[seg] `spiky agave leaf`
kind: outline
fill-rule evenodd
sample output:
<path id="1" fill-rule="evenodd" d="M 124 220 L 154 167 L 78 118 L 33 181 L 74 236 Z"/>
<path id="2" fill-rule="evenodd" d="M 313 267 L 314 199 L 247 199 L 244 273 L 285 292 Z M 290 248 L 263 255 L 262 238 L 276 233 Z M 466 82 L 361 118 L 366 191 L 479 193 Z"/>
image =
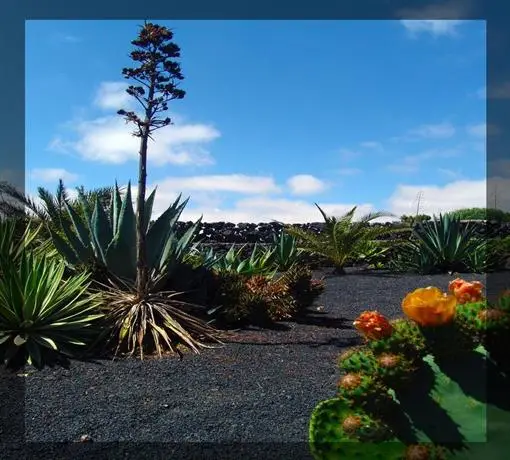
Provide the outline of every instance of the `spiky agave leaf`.
<path id="1" fill-rule="evenodd" d="M 104 303 L 106 316 L 113 325 L 111 340 L 117 340 L 116 356 L 123 347 L 131 355 L 138 351 L 142 360 L 146 351 L 155 351 L 160 357 L 166 351 L 181 354 L 176 345 L 182 344 L 195 353 L 199 353 L 200 349 L 213 348 L 202 341 L 207 340 L 221 344 L 221 339 L 224 334 L 214 328 L 209 324 L 195 317 L 189 312 L 200 307 L 177 299 L 182 293 L 171 291 L 151 292 L 143 299 L 139 301 L 134 284 L 119 286 L 114 284 L 103 286 L 102 298 Z"/>
<path id="2" fill-rule="evenodd" d="M 46 349 L 68 356 L 75 356 L 78 349 L 90 344 L 98 332 L 97 322 L 103 316 L 98 312 L 100 301 L 99 295 L 89 293 L 89 274 L 85 272 L 73 277 L 64 279 L 65 265 L 61 262 L 37 256 L 29 252 L 22 252 L 17 265 L 2 258 L 0 262 L 2 274 L 0 281 L 0 340 L 3 344 L 3 360 L 10 362 L 24 346 L 28 354 L 28 362 L 37 367 L 42 367 Z"/>
<path id="3" fill-rule="evenodd" d="M 414 234 L 418 241 L 421 250 L 429 253 L 429 254 L 434 261 L 434 265 L 442 271 L 462 271 L 470 254 L 475 251 L 484 244 L 484 240 L 475 238 L 476 234 L 476 226 L 469 224 L 463 226 L 459 218 L 440 214 L 439 218 L 435 218 L 429 222 L 419 224 Z"/>

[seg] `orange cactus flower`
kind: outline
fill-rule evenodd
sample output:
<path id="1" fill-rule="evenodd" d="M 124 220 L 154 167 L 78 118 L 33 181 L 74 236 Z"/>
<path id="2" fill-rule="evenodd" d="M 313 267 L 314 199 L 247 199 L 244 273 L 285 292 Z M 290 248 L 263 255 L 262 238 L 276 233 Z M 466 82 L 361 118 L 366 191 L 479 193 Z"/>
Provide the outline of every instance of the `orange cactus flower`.
<path id="1" fill-rule="evenodd" d="M 468 282 L 462 279 L 458 278 L 449 283 L 449 291 L 456 297 L 459 304 L 464 304 L 470 302 L 477 302 L 483 299 L 482 291 L 485 286 L 479 281 Z"/>
<path id="2" fill-rule="evenodd" d="M 353 323 L 354 327 L 369 339 L 374 340 L 379 340 L 392 334 L 393 328 L 388 319 L 377 311 L 364 311 Z"/>
<path id="3" fill-rule="evenodd" d="M 457 300 L 453 294 L 444 293 L 439 289 L 435 287 L 428 287 L 426 288 L 420 288 L 410 293 L 403 299 L 402 308 L 406 316 L 422 326 L 439 326 L 451 322 L 455 315 Z"/>

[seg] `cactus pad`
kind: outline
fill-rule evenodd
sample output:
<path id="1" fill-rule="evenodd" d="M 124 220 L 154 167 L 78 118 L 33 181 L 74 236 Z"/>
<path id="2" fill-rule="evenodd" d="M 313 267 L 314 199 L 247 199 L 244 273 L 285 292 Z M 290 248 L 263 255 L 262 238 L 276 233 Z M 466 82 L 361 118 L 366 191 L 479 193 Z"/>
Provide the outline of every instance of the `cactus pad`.
<path id="1" fill-rule="evenodd" d="M 489 306 L 486 301 L 462 302 L 457 305 L 455 317 L 446 324 L 416 324 L 406 318 L 392 322 L 392 333 L 379 337 L 365 337 L 365 345 L 343 353 L 339 360 L 339 366 L 344 375 L 340 380 L 337 397 L 318 404 L 311 417 L 309 435 L 311 452 L 316 460 L 368 459 L 479 460 L 508 458 L 508 452 L 505 448 L 510 428 L 510 384 L 508 368 L 501 364 L 510 349 L 510 302 L 506 296 L 496 307 Z M 379 314 L 377 321 L 385 323 Z M 375 317 L 374 312 L 368 312 L 368 316 Z"/>

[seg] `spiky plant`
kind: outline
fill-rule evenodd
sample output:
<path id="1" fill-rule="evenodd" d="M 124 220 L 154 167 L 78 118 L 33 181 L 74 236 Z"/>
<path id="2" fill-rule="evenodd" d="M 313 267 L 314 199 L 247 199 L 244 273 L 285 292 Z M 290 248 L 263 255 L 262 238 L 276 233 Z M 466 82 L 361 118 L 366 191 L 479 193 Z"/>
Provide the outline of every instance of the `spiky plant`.
<path id="1" fill-rule="evenodd" d="M 196 317 L 195 313 L 203 307 L 185 302 L 178 298 L 184 293 L 169 291 L 150 291 L 140 300 L 137 295 L 136 286 L 133 282 L 129 284 L 121 284 L 103 285 L 102 296 L 104 312 L 108 321 L 112 325 L 110 340 L 117 343 L 115 355 L 124 351 L 131 355 L 138 351 L 141 360 L 146 353 L 155 351 L 160 358 L 166 350 L 183 356 L 178 347 L 181 344 L 196 353 L 202 348 L 212 348 L 204 342 L 209 341 L 221 344 L 221 333 L 204 321 Z"/>
<path id="2" fill-rule="evenodd" d="M 374 220 L 383 217 L 395 217 L 394 215 L 386 212 L 380 212 L 370 213 L 363 216 L 357 221 L 353 222 L 354 214 L 358 206 L 353 208 L 341 217 L 330 217 L 320 208 L 318 204 L 315 204 L 321 213 L 325 223 L 324 230 L 318 234 L 294 226 L 290 226 L 285 229 L 287 233 L 298 238 L 304 251 L 322 256 L 328 259 L 333 263 L 336 274 L 345 274 L 345 264 L 351 259 L 355 258 L 359 250 L 369 241 L 374 240 L 378 237 L 391 231 L 386 228 L 380 227 L 373 227 L 368 224 Z"/>
<path id="3" fill-rule="evenodd" d="M 51 258 L 56 256 L 57 252 L 52 246 L 50 240 L 41 237 L 41 232 L 43 225 L 30 220 L 17 218 L 12 218 L 8 219 L 0 219 L 0 257 L 8 261 L 12 264 L 17 264 L 24 251 L 29 250 L 39 256 L 44 256 Z"/>
<path id="4" fill-rule="evenodd" d="M 89 293 L 89 276 L 86 272 L 69 278 L 64 278 L 65 267 L 63 263 L 22 250 L 17 256 L 16 260 L 0 256 L 0 334 L 0 356 L 9 365 L 23 354 L 28 363 L 40 368 L 48 355 L 57 355 L 74 356 L 87 345 L 91 345 L 99 333 L 97 321 L 102 318 L 99 309 L 100 300 L 98 295 Z"/>
<path id="5" fill-rule="evenodd" d="M 83 199 L 88 203 L 89 207 L 93 207 L 97 198 L 104 208 L 109 205 L 113 190 L 113 187 L 102 187 L 90 190 L 85 190 L 83 186 L 77 187 L 77 197 L 71 198 L 69 192 L 60 178 L 55 194 L 42 187 L 38 187 L 37 192 L 38 197 L 41 203 L 37 203 L 30 195 L 26 194 L 7 182 L 0 182 L 0 196 L 2 196 L 2 200 L 0 200 L 0 213 L 12 217 L 24 217 L 27 213 L 40 220 L 49 224 L 53 222 L 57 222 L 63 219 L 69 220 L 65 202 L 80 214 L 82 206 Z M 80 195 L 82 199 L 78 199 Z"/>

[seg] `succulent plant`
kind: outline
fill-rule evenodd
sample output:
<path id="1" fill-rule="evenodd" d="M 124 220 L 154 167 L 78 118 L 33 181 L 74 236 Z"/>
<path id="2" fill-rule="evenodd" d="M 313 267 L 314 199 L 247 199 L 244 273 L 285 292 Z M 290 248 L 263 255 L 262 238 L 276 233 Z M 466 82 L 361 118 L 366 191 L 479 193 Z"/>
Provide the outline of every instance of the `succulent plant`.
<path id="1" fill-rule="evenodd" d="M 75 208 L 64 201 L 64 206 L 69 215 L 71 224 L 63 219 L 57 222 L 64 237 L 60 236 L 60 232 L 49 229 L 55 247 L 71 267 L 82 265 L 96 264 L 105 267 L 114 276 L 123 280 L 132 281 L 136 279 L 136 237 L 135 218 L 130 185 L 128 185 L 126 193 L 123 198 L 117 185 L 112 192 L 111 205 L 108 209 L 96 198 L 93 208 L 82 191 L 77 197 L 81 204 L 83 217 L 80 216 Z M 181 201 L 180 195 L 171 206 L 152 223 L 150 221 L 156 191 L 154 190 L 146 200 L 144 211 L 145 218 L 144 229 L 147 247 L 147 264 L 150 271 L 152 288 L 156 290 L 163 285 L 169 275 L 185 258 L 191 250 L 194 240 L 198 233 L 200 220 L 190 227 L 182 237 L 177 238 L 175 226 L 188 200 Z"/>
<path id="2" fill-rule="evenodd" d="M 343 352 L 339 359 L 339 367 L 346 373 L 340 380 L 336 397 L 319 403 L 313 412 L 310 423 L 310 448 L 316 460 L 352 458 L 381 459 L 454 459 L 505 458 L 507 429 L 510 418 L 508 356 L 510 329 L 510 292 L 501 297 L 497 305 L 489 305 L 485 298 L 470 302 L 480 296 L 466 298 L 464 289 L 453 294 L 459 297 L 452 316 L 452 299 L 430 289 L 424 292 L 430 300 L 428 306 L 420 295 L 425 291 L 419 291 L 417 298 L 407 297 L 404 311 L 417 320 L 404 318 L 391 322 L 391 333 L 373 335 L 374 325 L 387 325 L 385 319 L 368 311 L 357 320 L 357 328 L 365 336 L 366 344 Z M 492 424 L 486 423 L 489 412 Z M 412 308 L 422 309 L 417 314 Z M 485 443 L 490 435 L 491 444 Z M 469 336 L 471 340 L 459 340 Z"/>

